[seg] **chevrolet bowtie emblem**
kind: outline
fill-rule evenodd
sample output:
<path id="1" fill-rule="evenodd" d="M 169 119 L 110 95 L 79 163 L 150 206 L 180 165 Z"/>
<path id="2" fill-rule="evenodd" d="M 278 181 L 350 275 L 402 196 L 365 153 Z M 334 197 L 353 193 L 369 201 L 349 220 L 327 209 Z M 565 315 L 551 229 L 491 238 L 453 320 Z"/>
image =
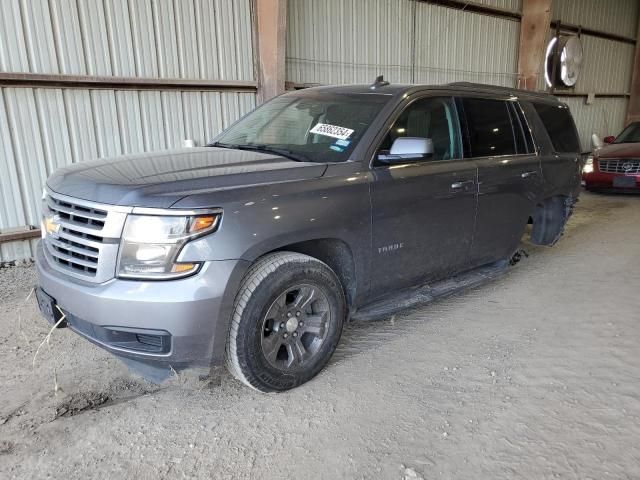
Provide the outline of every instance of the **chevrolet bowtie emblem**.
<path id="1" fill-rule="evenodd" d="M 50 216 L 44 217 L 43 222 L 44 229 L 47 235 L 57 236 L 60 229 L 59 219 L 59 215 Z"/>

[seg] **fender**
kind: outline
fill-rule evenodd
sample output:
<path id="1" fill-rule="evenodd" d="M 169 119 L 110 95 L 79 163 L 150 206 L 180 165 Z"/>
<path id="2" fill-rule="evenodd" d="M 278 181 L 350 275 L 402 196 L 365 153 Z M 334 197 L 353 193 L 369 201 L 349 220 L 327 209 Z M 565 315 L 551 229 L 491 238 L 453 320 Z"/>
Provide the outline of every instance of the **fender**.
<path id="1" fill-rule="evenodd" d="M 179 262 L 194 262 L 224 260 L 243 260 L 251 263 L 265 254 L 291 244 L 319 239 L 336 239 L 345 243 L 353 253 L 357 279 L 369 279 L 371 236 L 371 218 L 369 192 L 370 172 L 357 162 L 348 162 L 341 164 L 331 164 L 323 177 L 299 181 L 280 183 L 275 187 L 263 185 L 241 189 L 206 192 L 184 198 L 171 207 L 178 209 L 211 208 L 215 207 L 223 210 L 221 224 L 216 232 L 189 243 L 182 250 L 178 258 Z M 358 285 L 358 291 L 367 290 L 368 280 L 366 285 Z"/>

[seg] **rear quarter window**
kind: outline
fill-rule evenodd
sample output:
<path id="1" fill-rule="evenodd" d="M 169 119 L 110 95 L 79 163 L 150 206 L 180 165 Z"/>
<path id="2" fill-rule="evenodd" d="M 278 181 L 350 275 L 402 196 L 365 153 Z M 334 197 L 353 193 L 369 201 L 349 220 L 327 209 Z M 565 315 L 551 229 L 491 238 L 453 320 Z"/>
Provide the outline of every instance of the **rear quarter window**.
<path id="1" fill-rule="evenodd" d="M 580 144 L 572 117 L 567 106 L 555 104 L 551 104 L 533 103 L 534 108 L 541 120 L 548 134 L 555 151 L 561 153 L 578 153 L 581 151 Z"/>

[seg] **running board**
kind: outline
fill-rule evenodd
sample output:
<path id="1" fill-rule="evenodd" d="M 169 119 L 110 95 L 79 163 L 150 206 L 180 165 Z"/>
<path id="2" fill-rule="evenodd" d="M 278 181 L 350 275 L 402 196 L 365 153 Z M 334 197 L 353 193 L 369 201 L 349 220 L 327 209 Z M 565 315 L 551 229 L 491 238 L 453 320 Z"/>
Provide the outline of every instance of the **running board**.
<path id="1" fill-rule="evenodd" d="M 351 321 L 369 321 L 383 319 L 406 309 L 424 305 L 434 301 L 489 282 L 505 273 L 510 261 L 503 260 L 478 268 L 439 282 L 404 290 L 394 295 L 367 305 L 351 314 Z"/>

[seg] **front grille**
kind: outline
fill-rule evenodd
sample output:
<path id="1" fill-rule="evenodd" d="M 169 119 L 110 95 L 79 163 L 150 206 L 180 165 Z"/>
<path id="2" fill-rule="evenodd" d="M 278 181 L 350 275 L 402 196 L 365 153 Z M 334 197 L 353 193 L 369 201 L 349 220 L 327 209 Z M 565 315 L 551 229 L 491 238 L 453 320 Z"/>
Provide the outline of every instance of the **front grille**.
<path id="1" fill-rule="evenodd" d="M 120 207 L 103 206 L 86 201 L 48 193 L 43 204 L 43 214 L 54 226 L 47 234 L 44 241 L 45 253 L 52 266 L 73 276 L 93 282 L 102 282 L 114 277 L 118 245 L 127 212 Z"/>
<path id="2" fill-rule="evenodd" d="M 60 218 L 67 220 L 69 223 L 88 226 L 92 228 L 103 229 L 108 212 L 106 211 L 75 204 L 48 196 L 48 205 L 51 211 L 58 214 Z"/>
<path id="3" fill-rule="evenodd" d="M 636 175 L 640 174 L 640 159 L 626 159 L 602 159 L 598 160 L 598 165 L 599 171 L 606 173 L 616 173 L 621 174 Z"/>
<path id="4" fill-rule="evenodd" d="M 70 269 L 88 277 L 96 277 L 99 260 L 100 246 L 105 239 L 99 234 L 104 227 L 108 212 L 103 210 L 88 207 L 48 195 L 46 199 L 46 205 L 59 227 L 58 232 L 48 237 L 49 252 L 52 260 L 62 267 Z M 91 233 L 87 233 L 88 228 Z"/>
<path id="5" fill-rule="evenodd" d="M 97 272 L 97 268 L 99 257 L 99 249 L 73 241 L 65 237 L 58 236 L 58 238 L 51 238 L 49 241 L 54 251 L 52 255 L 53 259 L 58 263 L 67 267 L 81 271 L 91 276 L 95 276 Z"/>

